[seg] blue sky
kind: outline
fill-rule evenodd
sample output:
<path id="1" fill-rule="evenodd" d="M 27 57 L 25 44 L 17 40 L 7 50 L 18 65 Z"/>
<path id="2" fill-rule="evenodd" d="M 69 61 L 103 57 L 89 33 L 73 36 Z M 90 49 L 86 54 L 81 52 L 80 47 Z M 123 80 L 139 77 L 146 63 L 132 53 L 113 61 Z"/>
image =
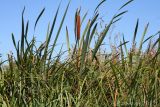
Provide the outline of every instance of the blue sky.
<path id="1" fill-rule="evenodd" d="M 29 39 L 33 37 L 33 29 L 35 21 L 39 13 L 44 7 L 46 8 L 45 12 L 39 22 L 35 33 L 37 41 L 40 43 L 40 41 L 44 41 L 47 29 L 48 23 L 52 21 L 59 3 L 60 3 L 60 0 L 1 0 L 0 3 L 0 52 L 4 57 L 11 51 L 15 52 L 14 51 L 13 44 L 11 38 L 11 33 L 14 33 L 16 40 L 20 40 L 21 30 L 21 14 L 24 7 L 25 6 L 26 7 L 25 14 L 25 21 L 29 20 L 29 36 L 28 34 Z M 149 30 L 147 34 L 147 36 L 151 36 L 149 35 L 156 33 L 159 29 L 160 31 L 160 13 L 159 15 L 160 5 L 159 7 L 160 1 L 158 0 L 134 0 L 134 2 L 129 5 L 122 10 L 128 10 L 129 12 L 123 16 L 122 20 L 117 23 L 114 27 L 113 32 L 111 36 L 112 36 L 113 39 L 115 35 L 124 33 L 126 40 L 127 40 L 131 41 L 133 36 L 134 29 L 136 22 L 137 18 L 139 18 L 140 22 L 137 39 L 137 41 L 139 40 L 142 34 L 143 30 L 145 26 L 148 22 L 150 23 Z M 65 27 L 68 26 L 70 37 L 71 42 L 73 43 L 74 39 L 73 27 L 74 23 L 74 16 L 76 9 L 76 8 L 81 7 L 81 15 L 85 15 L 83 14 L 88 11 L 88 15 L 86 21 L 90 18 L 92 18 L 93 12 L 95 8 L 100 1 L 101 0 L 72 0 L 65 21 L 58 43 L 59 44 L 65 43 Z M 104 19 L 106 24 L 107 24 L 109 20 L 117 11 L 120 6 L 124 4 L 128 0 L 107 0 L 99 9 L 100 16 L 103 16 L 103 20 Z M 56 24 L 57 28 L 59 27 L 59 23 L 61 19 L 66 6 L 69 0 L 62 0 L 62 2 L 59 15 L 58 16 L 58 21 Z M 57 31 L 57 29 L 55 29 L 53 35 L 53 40 Z M 107 39 L 106 37 L 106 41 L 107 43 Z"/>

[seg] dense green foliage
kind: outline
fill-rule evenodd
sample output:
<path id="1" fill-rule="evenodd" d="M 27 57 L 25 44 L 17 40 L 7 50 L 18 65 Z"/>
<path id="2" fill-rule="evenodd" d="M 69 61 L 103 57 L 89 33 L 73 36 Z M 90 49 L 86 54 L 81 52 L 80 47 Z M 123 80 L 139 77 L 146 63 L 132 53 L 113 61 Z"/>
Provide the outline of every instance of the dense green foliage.
<path id="1" fill-rule="evenodd" d="M 66 59 L 62 61 L 62 57 L 65 52 L 61 48 L 57 55 L 53 55 L 59 35 L 61 31 L 70 3 L 67 6 L 61 21 L 56 35 L 52 35 L 55 37 L 53 44 L 51 41 L 52 33 L 55 27 L 60 7 L 59 5 L 52 24 L 48 25 L 48 29 L 45 41 L 39 46 L 37 46 L 35 36 L 31 41 L 27 41 L 29 21 L 25 24 L 23 15 L 25 8 L 22 13 L 22 27 L 21 40 L 17 42 L 16 41 L 13 33 L 12 38 L 16 53 L 12 54 L 8 54 L 7 65 L 3 63 L 5 61 L 0 62 L 0 105 L 3 107 L 96 107 L 117 106 L 136 107 L 138 106 L 151 107 L 160 105 L 160 54 L 159 56 L 160 48 L 160 44 L 159 37 L 154 43 L 152 40 L 159 32 L 154 35 L 150 36 L 146 39 L 144 39 L 148 29 L 149 24 L 147 24 L 142 35 L 142 38 L 138 47 L 135 42 L 138 29 L 139 20 L 137 20 L 131 48 L 127 48 L 128 41 L 125 41 L 124 36 L 120 42 L 119 46 L 111 46 L 112 50 L 110 54 L 101 52 L 101 46 L 105 37 L 107 36 L 111 26 L 115 23 L 120 20 L 122 15 L 123 15 L 128 11 L 122 11 L 123 8 L 134 0 L 131 0 L 123 5 L 114 16 L 99 35 L 93 49 L 90 46 L 93 38 L 96 34 L 99 16 L 98 9 L 104 1 L 101 2 L 95 9 L 94 17 L 88 21 L 80 39 L 76 36 L 80 36 L 80 29 L 79 22 L 83 23 L 86 18 L 87 12 L 80 22 L 80 10 L 77 10 L 75 17 L 75 34 L 76 40 L 73 50 L 69 40 L 70 35 L 66 26 L 66 41 L 68 49 L 68 55 Z M 45 10 L 44 8 L 40 13 L 36 21 L 34 28 L 35 29 L 39 21 Z M 144 43 L 148 43 L 146 50 L 142 49 Z"/>

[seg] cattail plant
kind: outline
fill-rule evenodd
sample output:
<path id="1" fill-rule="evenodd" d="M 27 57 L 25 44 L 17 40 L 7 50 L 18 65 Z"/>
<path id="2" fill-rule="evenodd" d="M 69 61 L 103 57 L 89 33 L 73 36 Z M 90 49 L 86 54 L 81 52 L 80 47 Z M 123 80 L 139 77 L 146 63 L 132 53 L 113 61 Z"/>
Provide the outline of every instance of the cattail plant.
<path id="1" fill-rule="evenodd" d="M 0 61 L 0 106 L 5 107 L 78 107 L 108 107 L 112 106 L 116 107 L 126 106 L 137 107 L 158 107 L 160 103 L 160 36 L 154 43 L 153 38 L 160 34 L 159 32 L 146 38 L 149 24 L 145 25 L 144 31 L 141 38 L 139 47 L 138 48 L 136 39 L 140 21 L 138 19 L 133 33 L 133 40 L 130 48 L 126 45 L 131 42 L 125 40 L 125 33 L 123 36 L 122 41 L 120 37 L 120 44 L 111 45 L 111 52 L 103 52 L 103 47 L 101 47 L 111 27 L 119 21 L 128 11 L 122 10 L 134 0 L 130 0 L 120 7 L 117 12 L 106 25 L 99 33 L 98 29 L 101 24 L 99 21 L 100 16 L 99 7 L 107 0 L 102 0 L 95 9 L 92 17 L 87 20 L 88 11 L 83 15 L 80 8 L 75 11 L 75 22 L 74 26 L 75 42 L 73 50 L 69 40 L 72 36 L 70 29 L 67 25 L 65 30 L 66 34 L 66 39 L 68 50 L 67 49 L 69 55 L 64 58 L 66 51 L 63 50 L 63 44 L 58 53 L 54 53 L 57 42 L 63 27 L 64 27 L 64 23 L 70 4 L 70 0 L 60 21 L 60 26 L 56 25 L 59 17 L 60 4 L 58 7 L 54 16 L 52 23 L 49 22 L 45 41 L 44 41 L 39 45 L 36 44 L 36 39 L 35 34 L 29 42 L 28 38 L 29 34 L 29 20 L 25 24 L 24 17 L 24 9 L 22 13 L 22 19 L 21 40 L 17 42 L 13 33 L 11 34 L 14 47 L 17 52 L 8 54 L 8 58 L 4 61 Z M 34 33 L 39 22 L 45 11 L 45 8 L 43 8 L 35 21 L 34 27 Z M 96 37 L 96 33 L 100 34 L 92 45 L 92 39 Z M 148 46 L 146 50 L 144 48 L 144 43 L 148 43 Z M 56 32 L 55 26 L 58 28 Z M 54 31 L 56 35 L 52 35 Z M 52 37 L 54 41 L 52 43 Z"/>

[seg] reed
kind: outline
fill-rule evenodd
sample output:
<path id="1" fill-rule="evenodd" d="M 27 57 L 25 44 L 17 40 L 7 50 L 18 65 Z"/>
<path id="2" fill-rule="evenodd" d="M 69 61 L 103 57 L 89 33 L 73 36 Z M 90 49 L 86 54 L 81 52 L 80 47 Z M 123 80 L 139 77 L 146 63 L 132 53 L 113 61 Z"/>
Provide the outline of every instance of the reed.
<path id="1" fill-rule="evenodd" d="M 66 54 L 65 50 L 61 47 L 57 56 L 54 52 L 60 32 L 63 32 L 62 29 L 70 4 L 70 0 L 67 5 L 58 28 L 56 35 L 52 34 L 55 29 L 58 15 L 61 7 L 59 5 L 51 24 L 48 24 L 48 28 L 46 36 L 46 40 L 41 43 L 38 47 L 34 36 L 30 42 L 27 38 L 28 38 L 29 21 L 24 22 L 25 7 L 22 13 L 22 23 L 21 40 L 17 42 L 13 32 L 12 35 L 12 39 L 14 47 L 17 52 L 13 54 L 9 52 L 8 59 L 0 62 L 0 105 L 3 107 L 76 107 L 99 107 L 110 106 L 119 107 L 123 106 L 127 107 L 144 106 L 144 107 L 153 106 L 158 107 L 160 104 L 160 54 L 160 37 L 154 43 L 152 40 L 156 35 L 160 35 L 160 32 L 145 38 L 148 30 L 149 24 L 146 24 L 138 47 L 136 41 L 139 24 L 139 20 L 137 20 L 133 35 L 133 40 L 131 44 L 132 47 L 127 47 L 127 44 L 131 42 L 125 40 L 125 36 L 122 37 L 118 46 L 112 46 L 111 53 L 103 53 L 101 46 L 104 40 L 113 24 L 115 24 L 129 11 L 123 11 L 124 7 L 130 4 L 134 0 L 130 0 L 119 8 L 117 12 L 102 31 L 103 32 L 97 32 L 98 26 L 101 23 L 98 21 L 99 15 L 98 8 L 106 1 L 104 0 L 98 4 L 94 11 L 94 16 L 90 19 L 86 19 L 87 14 L 86 12 L 83 16 L 78 8 L 75 14 L 75 44 L 72 49 L 70 41 L 70 33 L 66 25 L 66 41 L 68 49 L 68 54 L 64 61 L 62 58 L 65 53 Z M 36 26 L 45 11 L 45 7 L 39 14 L 35 23 L 34 30 L 36 30 Z M 91 44 L 96 33 L 100 35 L 91 49 Z M 142 49 L 144 43 L 148 43 L 148 47 L 146 49 Z M 51 36 L 55 37 L 53 43 L 51 41 Z M 84 31 L 81 29 L 84 24 Z M 84 20 L 88 20 L 86 24 Z M 7 61 L 7 65 L 3 63 Z"/>

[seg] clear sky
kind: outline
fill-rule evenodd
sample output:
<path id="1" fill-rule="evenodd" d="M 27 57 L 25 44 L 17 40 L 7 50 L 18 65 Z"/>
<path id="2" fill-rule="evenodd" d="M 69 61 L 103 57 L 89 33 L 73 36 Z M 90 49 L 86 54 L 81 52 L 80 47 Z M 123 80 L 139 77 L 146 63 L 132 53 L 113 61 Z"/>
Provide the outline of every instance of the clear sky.
<path id="1" fill-rule="evenodd" d="M 16 40 L 20 40 L 21 30 L 21 14 L 24 7 L 25 6 L 26 7 L 25 14 L 25 21 L 29 20 L 29 37 L 30 39 L 33 35 L 33 31 L 34 23 L 40 11 L 45 7 L 46 9 L 38 24 L 35 34 L 37 38 L 37 41 L 44 41 L 47 29 L 48 22 L 52 22 L 54 15 L 59 3 L 60 3 L 60 0 L 0 0 L 0 54 L 1 52 L 4 58 L 10 51 L 14 51 L 13 45 L 11 37 L 11 35 L 12 31 L 15 35 Z M 122 20 L 117 23 L 114 28 L 114 32 L 111 34 L 114 36 L 120 33 L 124 33 L 126 40 L 132 40 L 134 29 L 136 22 L 137 18 L 139 18 L 140 22 L 140 28 L 138 32 L 138 35 L 137 40 L 139 40 L 142 34 L 145 25 L 149 22 L 150 24 L 149 28 L 149 32 L 147 33 L 147 37 L 148 36 L 155 33 L 159 30 L 160 30 L 160 16 L 159 12 L 160 8 L 160 0 L 134 0 L 131 4 L 123 9 L 124 10 L 128 10 L 129 12 L 123 16 Z M 100 1 L 101 0 L 72 0 L 65 21 L 59 40 L 58 44 L 65 43 L 66 38 L 65 33 L 65 27 L 68 26 L 71 42 L 75 41 L 74 40 L 74 35 L 73 31 L 74 23 L 74 16 L 76 9 L 77 8 L 81 6 L 81 15 L 85 15 L 83 14 L 88 11 L 88 15 L 86 21 L 90 18 L 92 17 L 94 9 Z M 129 0 L 108 0 L 99 8 L 100 16 L 102 16 L 105 21 L 106 24 L 108 21 L 121 5 L 122 5 Z M 57 21 L 56 28 L 60 27 L 59 26 L 59 23 L 61 19 L 66 6 L 69 0 L 62 0 L 61 8 L 60 9 L 60 13 L 58 16 L 58 23 Z M 53 34 L 53 38 L 56 36 L 54 35 L 57 31 L 57 29 L 55 29 Z"/>

